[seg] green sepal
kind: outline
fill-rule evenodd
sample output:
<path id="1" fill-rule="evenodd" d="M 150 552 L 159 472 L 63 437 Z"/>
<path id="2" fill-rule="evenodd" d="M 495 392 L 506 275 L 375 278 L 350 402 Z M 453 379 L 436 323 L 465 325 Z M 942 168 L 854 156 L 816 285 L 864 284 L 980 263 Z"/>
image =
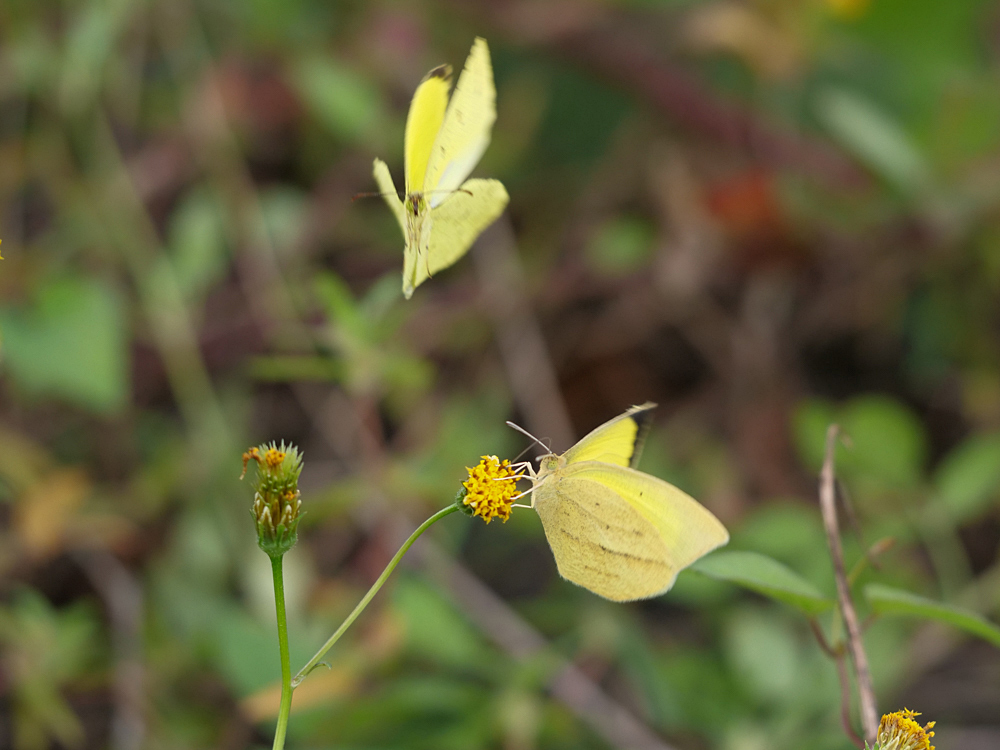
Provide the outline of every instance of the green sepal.
<path id="1" fill-rule="evenodd" d="M 469 505 L 465 504 L 464 500 L 467 494 L 467 489 L 463 486 L 456 494 L 453 504 L 466 515 L 470 517 L 473 517 L 475 513 L 475 509 Z"/>
<path id="2" fill-rule="evenodd" d="M 297 523 L 294 523 L 294 528 L 290 530 L 286 530 L 283 526 L 279 526 L 276 533 L 273 537 L 264 526 L 258 523 L 258 546 L 270 557 L 281 557 L 293 547 L 297 542 Z"/>

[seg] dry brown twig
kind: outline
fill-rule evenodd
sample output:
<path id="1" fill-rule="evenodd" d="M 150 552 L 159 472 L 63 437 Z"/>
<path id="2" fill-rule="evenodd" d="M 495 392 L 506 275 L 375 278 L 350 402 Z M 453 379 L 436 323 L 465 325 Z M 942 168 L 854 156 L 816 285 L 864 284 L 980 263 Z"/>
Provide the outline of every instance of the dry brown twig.
<path id="1" fill-rule="evenodd" d="M 843 553 L 840 540 L 836 506 L 836 480 L 834 466 L 835 449 L 839 435 L 839 425 L 833 424 L 827 429 L 825 459 L 822 467 L 819 493 L 821 510 L 835 575 L 839 605 L 847 635 L 847 648 L 854 666 L 858 689 L 862 727 L 865 741 L 874 743 L 878 726 L 878 714 L 871 676 L 862 640 L 861 629 L 851 595 L 844 564 Z M 844 702 L 843 717 L 848 734 L 856 737 L 850 726 Z M 838 658 L 838 668 L 841 678 L 842 688 L 846 683 L 842 662 Z"/>

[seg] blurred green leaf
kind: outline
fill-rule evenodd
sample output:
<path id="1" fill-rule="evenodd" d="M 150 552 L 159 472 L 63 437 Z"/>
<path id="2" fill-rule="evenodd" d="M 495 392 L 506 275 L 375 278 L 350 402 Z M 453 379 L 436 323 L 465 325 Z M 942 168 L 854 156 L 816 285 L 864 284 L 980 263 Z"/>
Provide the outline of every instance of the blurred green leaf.
<path id="1" fill-rule="evenodd" d="M 622 91 L 600 83 L 571 69 L 560 69 L 551 76 L 549 105 L 540 129 L 536 146 L 538 159 L 545 165 L 586 165 L 600 158 L 606 151 L 609 140 L 632 107 L 632 103 Z"/>
<path id="2" fill-rule="evenodd" d="M 876 105 L 854 92 L 843 89 L 827 89 L 818 95 L 817 108 L 819 116 L 833 136 L 876 172 L 901 191 L 914 192 L 926 187 L 930 181 L 929 169 L 921 153 L 900 126 Z"/>
<path id="3" fill-rule="evenodd" d="M 754 508 L 732 532 L 731 549 L 751 550 L 775 559 L 793 570 L 823 592 L 830 594 L 833 590 L 833 574 L 820 512 L 816 499 L 780 501 L 776 499 Z"/>
<path id="4" fill-rule="evenodd" d="M 865 597 L 876 614 L 913 616 L 936 621 L 948 624 L 980 637 L 1000 648 L 1000 627 L 975 612 L 952 605 L 939 602 L 902 590 L 878 584 L 870 584 L 864 588 Z"/>
<path id="5" fill-rule="evenodd" d="M 713 553 L 692 565 L 691 569 L 713 578 L 730 582 L 792 606 L 811 616 L 830 608 L 834 602 L 824 596 L 810 583 L 780 562 L 755 552 L 733 551 L 722 551 Z"/>
<path id="6" fill-rule="evenodd" d="M 84 278 L 59 280 L 47 283 L 39 290 L 33 306 L 26 310 L 0 310 L 0 327 L 4 332 L 4 365 L 25 391 L 41 395 L 60 397 L 97 411 L 112 412 L 122 407 L 128 394 L 128 354 L 123 302 L 115 290 L 100 282 Z"/>
<path id="7" fill-rule="evenodd" d="M 74 113 L 91 104 L 99 93 L 102 83 L 102 69 L 114 52 L 114 44 L 126 18 L 126 12 L 134 0 L 112 0 L 108 2 L 87 4 L 68 30 L 60 90 L 61 103 L 68 112 Z"/>
<path id="8" fill-rule="evenodd" d="M 643 265 L 649 258 L 655 238 L 654 229 L 648 222 L 636 217 L 616 217 L 601 225 L 587 243 L 586 252 L 587 257 L 596 270 L 611 274 L 624 274 L 634 271 Z"/>
<path id="9" fill-rule="evenodd" d="M 324 273 L 317 276 L 314 285 L 317 295 L 324 306 L 330 318 L 344 334 L 353 339 L 369 339 L 370 336 L 353 294 L 347 284 L 338 276 L 332 273 Z"/>
<path id="10" fill-rule="evenodd" d="M 974 518 L 993 505 L 1000 491 L 1000 434 L 995 433 L 971 437 L 961 444 L 944 458 L 934 475 L 937 499 L 945 506 L 954 522 L 962 523 Z"/>
<path id="11" fill-rule="evenodd" d="M 416 654 L 439 663 L 476 671 L 482 668 L 484 655 L 488 650 L 478 634 L 452 603 L 424 583 L 407 575 L 396 582 L 392 597 L 394 607 L 406 622 L 406 638 L 409 649 Z"/>
<path id="12" fill-rule="evenodd" d="M 831 423 L 839 423 L 844 439 L 837 446 L 837 473 L 869 481 L 873 480 L 895 487 L 912 487 L 922 482 L 927 449 L 924 427 L 911 410 L 894 399 L 879 395 L 865 395 L 852 399 L 838 408 L 823 400 L 809 399 L 800 404 L 793 418 L 793 429 L 800 453 L 811 468 L 818 472 L 824 456 L 826 431 Z"/>
<path id="13" fill-rule="evenodd" d="M 344 375 L 343 361 L 327 357 L 304 355 L 276 355 L 267 357 L 258 357 L 250 361 L 250 375 L 259 380 L 275 382 L 307 381 L 336 382 L 342 379 Z"/>
<path id="14" fill-rule="evenodd" d="M 365 142 L 370 136 L 370 129 L 383 119 L 381 100 L 377 90 L 362 76 L 330 58 L 314 56 L 303 59 L 295 67 L 293 80 L 305 102 L 322 124 L 338 137 L 350 143 Z"/>
<path id="15" fill-rule="evenodd" d="M 196 189 L 187 195 L 172 215 L 168 231 L 168 242 L 176 280 L 187 298 L 197 298 L 222 277 L 226 268 L 226 247 L 222 208 L 214 195 L 203 189 Z"/>
<path id="16" fill-rule="evenodd" d="M 299 189 L 288 186 L 270 188 L 261 192 L 258 231 L 262 233 L 260 242 L 270 244 L 280 252 L 294 247 L 302 233 L 308 208 L 306 196 Z"/>
<path id="17" fill-rule="evenodd" d="M 877 394 L 852 399 L 840 411 L 839 420 L 843 433 L 850 442 L 850 447 L 838 454 L 838 464 L 845 469 L 854 469 L 857 474 L 863 474 L 878 478 L 895 487 L 911 487 L 922 482 L 927 449 L 924 427 L 910 409 L 894 399 Z"/>
<path id="18" fill-rule="evenodd" d="M 792 416 L 792 430 L 796 447 L 803 463 L 812 471 L 818 473 L 824 461 L 826 434 L 829 425 L 837 421 L 837 412 L 833 404 L 826 400 L 810 398 L 799 403 Z"/>
<path id="19" fill-rule="evenodd" d="M 791 692 L 797 689 L 797 678 L 801 671 L 800 651 L 795 632 L 786 620 L 777 615 L 776 611 L 763 611 L 759 608 L 745 607 L 729 619 L 725 635 L 725 645 L 728 657 L 733 664 L 737 673 L 752 687 L 752 694 L 769 702 L 787 703 Z"/>
<path id="20" fill-rule="evenodd" d="M 24 750 L 42 750 L 52 745 L 52 738 L 69 747 L 78 746 L 84 739 L 83 726 L 61 692 L 88 672 L 96 669 L 95 658 L 99 650 L 99 622 L 94 612 L 87 605 L 79 604 L 59 610 L 37 592 L 25 588 L 16 592 L 8 606 L 0 606 L 0 640 L 6 676 L 10 681 L 9 696 L 13 711 L 15 746 Z"/>

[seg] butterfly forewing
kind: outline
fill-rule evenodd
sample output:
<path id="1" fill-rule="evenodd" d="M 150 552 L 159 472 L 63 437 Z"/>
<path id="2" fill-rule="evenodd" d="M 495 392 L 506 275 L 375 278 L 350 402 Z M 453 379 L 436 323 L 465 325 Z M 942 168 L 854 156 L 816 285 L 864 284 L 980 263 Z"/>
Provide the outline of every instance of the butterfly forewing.
<path id="1" fill-rule="evenodd" d="M 406 121 L 404 141 L 405 173 L 405 186 L 407 194 L 422 191 L 433 146 L 441 129 L 448 101 L 448 93 L 451 82 L 451 66 L 441 65 L 429 72 L 418 87 L 413 97 Z"/>
<path id="2" fill-rule="evenodd" d="M 599 461 L 620 466 L 636 466 L 650 422 L 651 410 L 657 406 L 651 402 L 647 402 L 639 406 L 634 406 L 623 414 L 601 425 L 588 434 L 563 455 L 567 464 L 583 461 Z"/>
<path id="3" fill-rule="evenodd" d="M 495 101 L 496 95 L 488 47 L 484 39 L 477 37 L 456 86 L 430 154 L 423 183 L 423 188 L 433 208 L 449 199 L 449 192 L 458 190 L 478 162 L 489 143 L 492 126 L 496 117 Z"/>

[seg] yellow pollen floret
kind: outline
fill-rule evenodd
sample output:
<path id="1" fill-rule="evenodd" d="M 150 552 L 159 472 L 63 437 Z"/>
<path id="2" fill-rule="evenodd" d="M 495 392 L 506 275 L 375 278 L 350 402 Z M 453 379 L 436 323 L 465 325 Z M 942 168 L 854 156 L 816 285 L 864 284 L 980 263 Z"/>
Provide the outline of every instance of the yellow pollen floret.
<path id="1" fill-rule="evenodd" d="M 269 468 L 274 469 L 280 466 L 283 462 L 285 458 L 285 453 L 274 448 L 271 448 L 266 451 L 264 459 Z"/>
<path id="2" fill-rule="evenodd" d="M 467 468 L 470 477 L 463 483 L 466 493 L 463 503 L 473 509 L 473 515 L 482 517 L 488 524 L 494 517 L 499 517 L 505 522 L 510 516 L 513 497 L 517 494 L 516 481 L 521 475 L 512 470 L 508 460 L 501 461 L 495 456 L 486 455 L 475 467 Z"/>
<path id="3" fill-rule="evenodd" d="M 877 742 L 880 750 L 935 750 L 934 746 L 930 744 L 930 740 L 934 735 L 933 728 L 936 722 L 930 722 L 923 727 L 913 719 L 921 714 L 904 708 L 902 711 L 887 714 L 882 717 L 877 734 Z"/>

